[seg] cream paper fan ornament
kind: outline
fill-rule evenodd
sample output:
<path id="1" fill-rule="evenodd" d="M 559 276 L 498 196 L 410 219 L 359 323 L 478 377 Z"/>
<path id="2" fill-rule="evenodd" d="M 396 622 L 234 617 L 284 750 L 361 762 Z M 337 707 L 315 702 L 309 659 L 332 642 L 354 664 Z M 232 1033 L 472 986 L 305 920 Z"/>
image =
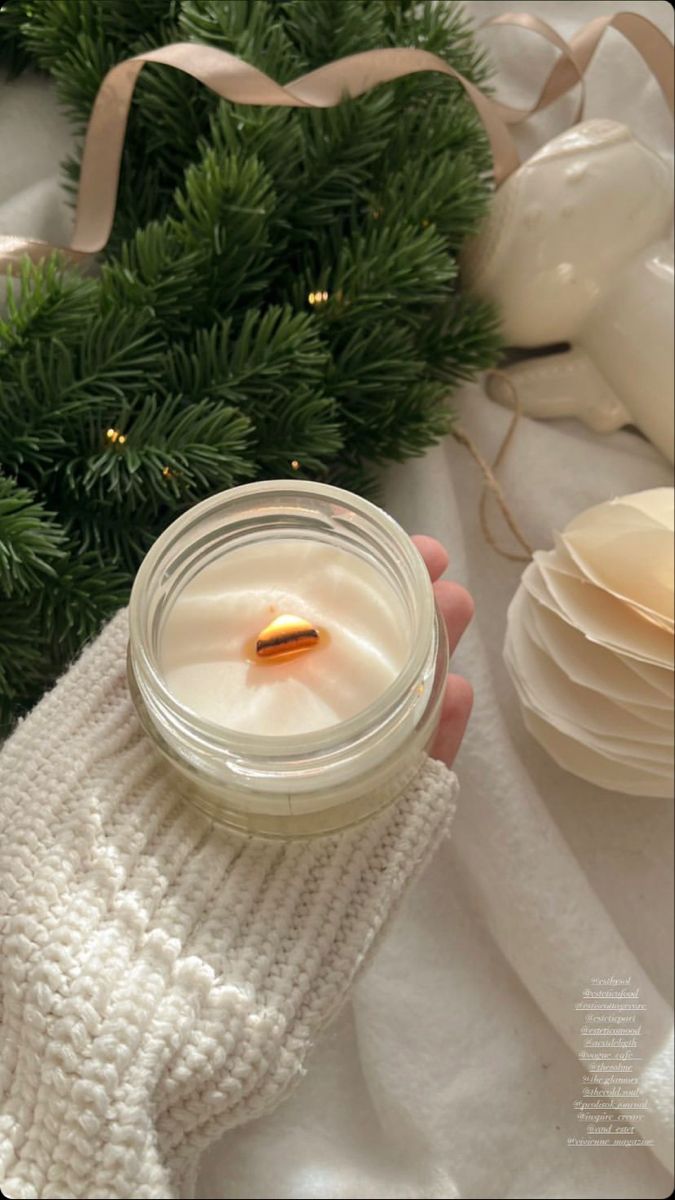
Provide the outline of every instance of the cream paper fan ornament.
<path id="1" fill-rule="evenodd" d="M 670 796 L 673 789 L 673 575 L 674 489 L 659 488 L 618 498 L 591 508 L 574 518 L 556 539 L 554 550 L 536 552 L 508 609 L 504 659 L 519 697 L 526 727 L 560 766 L 599 786 L 635 795 Z"/>

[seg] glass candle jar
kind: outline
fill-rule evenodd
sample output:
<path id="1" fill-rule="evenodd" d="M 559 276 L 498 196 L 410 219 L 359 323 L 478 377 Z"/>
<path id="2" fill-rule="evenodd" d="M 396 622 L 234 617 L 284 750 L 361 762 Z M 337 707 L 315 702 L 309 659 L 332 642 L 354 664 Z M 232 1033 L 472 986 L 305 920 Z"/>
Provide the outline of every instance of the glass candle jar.
<path id="1" fill-rule="evenodd" d="M 321 484 L 290 481 L 276 481 L 233 488 L 193 507 L 164 531 L 141 564 L 130 596 L 128 672 L 131 693 L 145 731 L 174 767 L 183 795 L 219 824 L 261 836 L 299 837 L 329 833 L 367 818 L 400 795 L 417 773 L 437 727 L 448 664 L 448 649 L 444 623 L 437 613 L 431 583 L 422 558 L 405 532 L 384 511 L 347 491 Z M 342 579 L 350 584 L 350 562 L 356 580 L 365 577 L 369 604 L 382 602 L 382 621 L 395 613 L 401 660 L 391 681 L 347 718 L 290 733 L 232 727 L 240 722 L 223 723 L 177 696 L 162 662 L 163 646 L 177 607 L 206 574 L 255 561 L 258 591 L 268 562 L 271 580 L 287 547 L 304 550 L 320 564 L 339 560 Z M 200 637 L 198 609 L 176 635 L 181 653 L 189 655 L 191 636 Z M 337 686 L 350 669 L 333 649 L 332 668 Z M 343 621 L 349 622 L 350 587 L 345 585 Z M 239 701 L 237 690 L 226 698 L 230 708 Z M 240 704 L 251 701 L 243 684 Z M 333 585 L 322 576 L 324 591 Z"/>

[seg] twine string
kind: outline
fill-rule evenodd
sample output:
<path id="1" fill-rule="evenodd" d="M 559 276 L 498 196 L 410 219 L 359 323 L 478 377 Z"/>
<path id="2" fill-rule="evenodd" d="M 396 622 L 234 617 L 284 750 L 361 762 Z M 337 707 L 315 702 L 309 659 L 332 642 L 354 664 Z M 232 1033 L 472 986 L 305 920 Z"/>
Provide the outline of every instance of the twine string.
<path id="1" fill-rule="evenodd" d="M 488 463 L 468 433 L 460 426 L 455 426 L 451 432 L 456 441 L 465 447 L 478 466 L 483 477 L 483 487 L 479 504 L 479 518 L 483 535 L 486 541 L 497 554 L 511 561 L 529 562 L 534 554 L 533 548 L 522 531 L 505 495 L 502 487 L 495 473 L 503 461 L 514 438 L 515 432 L 523 413 L 522 403 L 515 387 L 507 373 L 494 368 L 489 374 L 500 378 L 507 384 L 512 402 L 513 415 L 492 464 Z M 491 497 L 495 501 L 510 531 L 525 553 L 518 553 L 505 549 L 498 543 L 491 530 L 488 518 L 488 501 Z"/>

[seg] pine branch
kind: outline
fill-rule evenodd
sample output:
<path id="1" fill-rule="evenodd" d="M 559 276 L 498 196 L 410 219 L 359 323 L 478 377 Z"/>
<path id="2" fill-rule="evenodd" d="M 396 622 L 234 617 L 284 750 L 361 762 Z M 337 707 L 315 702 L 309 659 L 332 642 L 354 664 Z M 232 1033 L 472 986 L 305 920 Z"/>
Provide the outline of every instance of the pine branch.
<path id="1" fill-rule="evenodd" d="M 381 494 L 381 485 L 379 475 L 372 463 L 359 457 L 358 453 L 353 453 L 346 455 L 342 455 L 332 463 L 324 481 L 329 484 L 378 500 Z"/>
<path id="2" fill-rule="evenodd" d="M 165 509 L 183 507 L 211 491 L 223 490 L 252 475 L 250 462 L 245 456 L 250 435 L 250 422 L 235 409 L 205 400 L 186 407 L 184 398 L 179 395 L 171 397 L 148 396 L 135 414 L 122 410 L 109 431 L 114 437 L 86 439 L 78 454 L 75 448 L 63 472 L 63 485 L 74 501 L 110 509 L 133 511 L 141 505 L 155 515 Z"/>
<path id="3" fill-rule="evenodd" d="M 103 297 L 115 310 L 119 305 L 149 308 L 161 323 L 166 336 L 179 336 L 263 292 L 271 259 L 271 251 L 268 222 L 275 201 L 269 177 L 256 159 L 240 160 L 208 150 L 200 163 L 187 171 L 183 189 L 175 194 L 175 207 L 181 218 L 168 217 L 137 232 L 133 239 L 122 247 L 119 260 L 104 268 L 102 278 Z"/>
<path id="4" fill-rule="evenodd" d="M 0 462 L 7 468 L 20 471 L 23 480 L 32 484 L 48 483 L 61 459 L 67 456 L 81 426 L 97 422 L 103 427 L 131 389 L 150 386 L 159 369 L 163 341 L 152 324 L 151 314 L 144 310 L 122 314 L 111 310 L 101 315 L 96 313 L 83 329 L 52 340 L 38 339 L 0 360 L 0 420 L 2 427 Z"/>
<path id="5" fill-rule="evenodd" d="M 326 329 L 331 321 L 352 324 L 366 320 L 396 319 L 402 316 L 411 323 L 419 320 L 426 308 L 448 297 L 457 274 L 457 265 L 447 252 L 443 239 L 433 227 L 416 226 L 400 221 L 395 224 L 372 219 L 365 232 L 357 230 L 330 246 L 326 237 L 317 253 L 305 255 L 308 261 L 303 277 L 294 284 L 292 296 L 299 307 L 311 293 L 327 291 L 329 299 L 315 306 Z"/>
<path id="6" fill-rule="evenodd" d="M 22 30 L 22 25 L 25 18 L 25 9 L 22 0 L 4 0 L 0 5 L 0 67 L 6 71 L 10 80 L 19 75 L 28 65 L 30 61 L 30 56 L 23 43 Z"/>
<path id="7" fill-rule="evenodd" d="M 48 669 L 52 671 L 72 659 L 84 642 L 97 635 L 103 624 L 127 601 L 132 577 L 131 573 L 116 564 L 102 564 L 98 556 L 92 553 L 80 552 L 61 565 L 49 587 L 40 592 L 37 604 L 40 625 L 48 634 L 47 641 Z"/>
<path id="8" fill-rule="evenodd" d="M 266 310 L 248 309 L 237 329 L 229 319 L 207 330 L 197 330 L 192 344 L 175 348 L 165 359 L 165 378 L 168 386 L 194 398 L 207 394 L 232 403 L 263 403 L 270 396 L 272 405 L 289 394 L 300 379 L 310 386 L 320 387 L 328 362 L 328 352 L 319 339 L 317 325 L 311 314 L 294 312 L 290 306 L 275 306 Z"/>
<path id="9" fill-rule="evenodd" d="M 19 486 L 10 478 L 0 475 L 0 593 L 6 598 L 24 594 L 45 584 L 46 579 L 55 575 L 54 561 L 65 558 L 64 532 L 53 519 L 54 513 L 48 513 L 32 492 Z"/>
<path id="10" fill-rule="evenodd" d="M 0 641 L 0 738 L 9 732 L 14 720 L 30 707 L 54 678 L 53 663 L 47 661 L 44 631 L 41 625 L 36 599 L 37 593 L 33 592 L 28 603 L 26 597 L 6 599 L 0 596 L 0 627 L 3 631 L 3 637 Z"/>
<path id="11" fill-rule="evenodd" d="M 306 68 L 284 27 L 284 6 L 276 0 L 182 0 L 178 23 L 183 39 L 207 43 L 241 57 L 281 82 L 285 82 Z M 246 106 L 236 106 L 237 116 L 248 110 Z"/>
<path id="12" fill-rule="evenodd" d="M 447 60 L 462 74 L 484 90 L 489 85 L 489 69 L 486 55 L 476 42 L 471 24 L 467 21 L 462 5 L 455 0 L 440 4 L 427 2 L 419 3 L 414 0 L 396 0 L 385 5 L 385 19 L 388 43 L 422 48 Z M 439 84 L 443 87 L 446 82 L 438 77 L 428 76 L 420 80 L 404 80 L 395 86 L 412 91 L 416 97 L 419 93 L 417 84 L 427 82 L 433 87 Z M 367 7 L 370 0 L 364 0 Z"/>
<path id="13" fill-rule="evenodd" d="M 301 461 L 303 472 L 323 474 L 329 458 L 340 450 L 343 441 L 333 398 L 325 392 L 325 379 L 329 361 L 328 351 L 319 338 L 316 320 L 309 314 L 295 313 L 289 307 L 247 311 L 238 330 L 230 322 L 197 332 L 192 346 L 178 347 L 166 358 L 167 386 L 195 399 L 206 394 L 216 400 L 237 405 L 253 422 L 251 448 L 260 474 L 285 476 L 293 473 L 292 461 Z"/>
<path id="14" fill-rule="evenodd" d="M 65 270 L 58 254 L 54 254 L 37 265 L 26 258 L 12 274 L 12 267 L 7 275 L 6 320 L 0 314 L 0 378 L 2 374 L 2 360 L 9 352 L 26 349 L 30 344 L 43 337 L 66 337 L 78 332 L 90 314 L 97 294 L 96 281 L 84 277 L 77 272 Z"/>
<path id="15" fill-rule="evenodd" d="M 280 15 L 285 31 L 303 60 L 303 70 L 310 71 L 326 63 L 326 48 L 338 44 L 341 56 L 357 53 L 366 47 L 387 44 L 387 4 L 371 5 L 361 0 L 315 0 L 310 4 L 279 4 Z"/>
<path id="16" fill-rule="evenodd" d="M 185 253 L 200 252 L 203 281 L 200 301 L 193 297 L 194 323 L 200 323 L 216 312 L 221 314 L 248 302 L 249 298 L 263 291 L 271 259 L 268 223 L 275 201 L 271 180 L 260 163 L 254 158 L 242 161 L 232 156 L 220 156 L 208 149 L 199 164 L 186 172 L 184 187 L 176 196 L 176 205 L 181 217 L 179 231 Z"/>
<path id="17" fill-rule="evenodd" d="M 417 337 L 417 353 L 427 362 L 430 373 L 451 388 L 471 379 L 497 361 L 501 346 L 498 315 L 491 305 L 472 296 L 462 294 L 454 297 L 447 303 L 430 312 L 425 326 L 419 330 Z"/>
<path id="18" fill-rule="evenodd" d="M 61 512 L 65 531 L 76 557 L 88 556 L 87 561 L 98 563 L 104 571 L 113 568 L 122 572 L 130 585 L 138 566 L 156 538 L 182 508 L 173 509 L 168 495 L 166 508 L 159 516 L 155 507 L 145 503 L 126 511 L 118 505 L 85 504 L 75 501 L 69 502 L 65 494 L 61 501 Z M 61 621 L 57 612 L 56 621 Z"/>
<path id="19" fill-rule="evenodd" d="M 126 53 L 128 47 L 145 35 L 156 34 L 176 7 L 175 3 L 164 0 L 114 0 L 114 5 L 105 0 L 21 0 L 17 6 L 23 10 L 23 20 L 20 28 L 23 44 L 41 68 L 50 72 L 56 81 L 59 97 L 71 112 L 76 123 L 81 127 L 85 125 L 100 80 L 107 70 Z"/>
<path id="20" fill-rule="evenodd" d="M 358 450 L 359 459 L 382 462 L 389 458 L 398 460 L 421 451 L 425 444 L 431 444 L 447 431 L 449 420 L 446 402 L 447 387 L 428 380 L 424 360 L 418 352 L 413 331 L 392 321 L 383 329 L 377 326 L 340 331 L 334 350 L 334 368 L 330 381 L 346 431 L 346 444 Z"/>

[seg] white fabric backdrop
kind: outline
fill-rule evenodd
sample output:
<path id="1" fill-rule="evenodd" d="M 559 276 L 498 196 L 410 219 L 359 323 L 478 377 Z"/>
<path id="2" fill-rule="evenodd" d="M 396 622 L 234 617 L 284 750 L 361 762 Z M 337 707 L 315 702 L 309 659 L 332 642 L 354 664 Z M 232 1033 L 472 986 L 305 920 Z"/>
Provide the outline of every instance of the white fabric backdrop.
<path id="1" fill-rule="evenodd" d="M 407 528 L 438 536 L 452 552 L 451 576 L 469 585 L 477 601 L 477 616 L 456 657 L 455 669 L 468 675 L 477 691 L 474 714 L 457 766 L 463 789 L 453 835 L 409 896 L 354 991 L 351 1003 L 316 1048 L 301 1086 L 274 1114 L 224 1137 L 205 1158 L 197 1194 L 216 1198 L 425 1198 L 648 1197 L 669 1195 L 673 1177 L 662 1165 L 670 1144 L 667 1119 L 659 1108 L 664 1090 L 657 1075 L 672 1026 L 672 803 L 617 796 L 577 780 L 550 761 L 525 731 L 501 659 L 506 610 L 521 568 L 496 556 L 483 542 L 477 515 L 480 485 L 475 466 L 461 447 L 449 440 L 423 459 L 392 470 L 386 480 L 387 507 Z M 650 446 L 628 431 L 601 438 L 573 422 L 523 423 L 502 475 L 509 495 L 534 545 L 549 547 L 553 533 L 575 513 L 610 496 L 672 482 L 671 469 Z M 566 1139 L 581 1132 L 572 1104 L 581 1097 L 579 1015 L 573 1006 L 592 976 L 631 974 L 647 1005 L 641 1054 L 653 1061 L 647 1087 L 656 1149 L 570 1149 Z M 67 239 L 71 214 L 60 193 L 58 165 L 69 147 L 68 131 L 43 80 L 25 78 L 0 88 L 0 231 Z M 671 152 L 672 127 L 661 97 L 635 53 L 611 32 L 590 73 L 586 114 L 624 118 L 639 136 L 665 154 Z M 486 35 L 499 65 L 504 97 L 526 103 L 554 53 L 530 35 L 503 30 Z M 540 14 L 566 36 L 598 13 L 629 9 L 648 15 L 673 37 L 673 10 L 664 3 L 468 3 L 477 22 L 511 8 Z M 455 399 L 463 424 L 488 456 L 496 451 L 508 417 L 472 386 Z M 526 154 L 563 126 L 572 106 L 565 98 L 519 136 Z"/>

